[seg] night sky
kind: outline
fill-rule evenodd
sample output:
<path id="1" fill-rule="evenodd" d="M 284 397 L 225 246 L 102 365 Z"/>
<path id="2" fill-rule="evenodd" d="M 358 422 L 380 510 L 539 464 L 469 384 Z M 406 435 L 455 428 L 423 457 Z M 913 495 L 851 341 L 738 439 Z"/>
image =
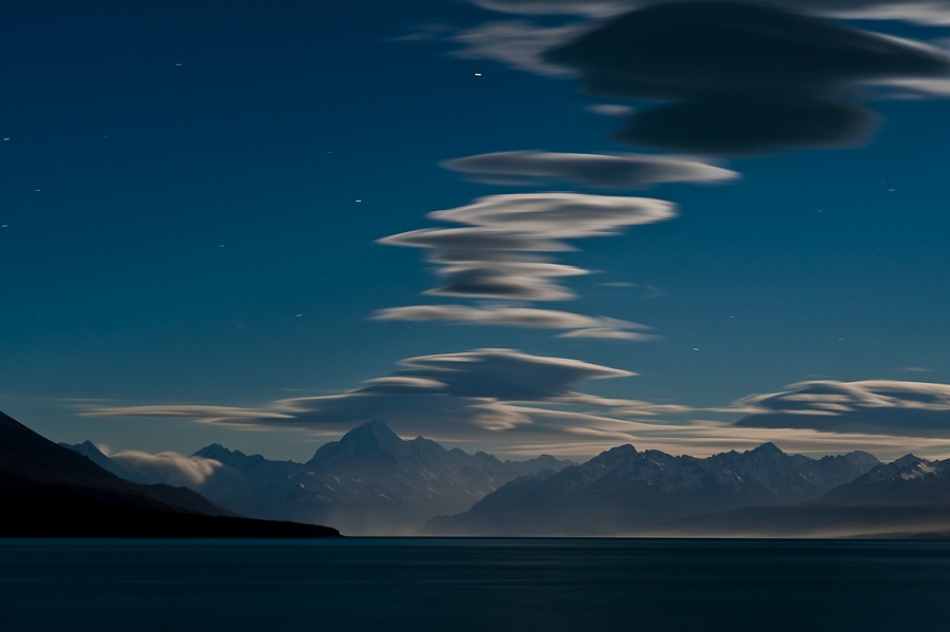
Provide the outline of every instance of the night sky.
<path id="1" fill-rule="evenodd" d="M 905 454 L 950 457 L 950 216 L 946 180 L 950 153 L 950 0 L 913 4 L 884 0 L 722 2 L 519 0 L 109 2 L 7 1 L 0 11 L 0 226 L 0 408 L 55 441 L 92 441 L 109 448 L 190 453 L 211 442 L 274 458 L 307 459 L 318 445 L 367 420 L 384 419 L 400 434 L 517 457 L 545 453 L 585 457 L 622 442 L 695 456 L 772 441 L 787 451 L 820 454 L 864 448 L 886 458 Z"/>

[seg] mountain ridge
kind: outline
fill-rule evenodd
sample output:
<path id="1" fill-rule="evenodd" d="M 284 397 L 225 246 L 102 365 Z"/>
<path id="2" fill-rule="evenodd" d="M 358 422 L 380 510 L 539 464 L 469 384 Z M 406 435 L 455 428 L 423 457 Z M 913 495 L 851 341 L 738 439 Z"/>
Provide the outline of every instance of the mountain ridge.
<path id="1" fill-rule="evenodd" d="M 814 460 L 800 455 L 788 455 L 770 442 L 744 452 L 729 451 L 701 459 L 689 456 L 674 456 L 655 450 L 639 451 L 631 445 L 619 446 L 606 451 L 583 464 L 569 467 L 552 476 L 508 484 L 474 505 L 467 513 L 435 518 L 427 524 L 424 532 L 435 535 L 617 535 L 641 533 L 660 529 L 663 524 L 693 516 L 752 506 L 790 504 L 820 497 L 832 489 L 865 473 L 879 460 L 866 453 L 857 452 Z"/>
<path id="2" fill-rule="evenodd" d="M 354 428 L 337 441 L 330 441 L 316 450 L 313 457 L 304 463 L 289 461 L 271 461 L 260 455 L 247 455 L 213 443 L 193 453 L 192 458 L 209 459 L 219 463 L 202 482 L 186 482 L 188 486 L 223 506 L 251 517 L 333 524 L 350 534 L 414 534 L 431 516 L 462 511 L 503 484 L 521 476 L 549 469 L 557 470 L 569 464 L 547 455 L 526 461 L 504 461 L 484 452 L 469 454 L 457 448 L 447 450 L 436 442 L 422 437 L 406 440 L 401 438 L 383 421 L 377 420 Z M 157 480 L 159 473 L 119 453 L 112 456 L 112 468 L 122 476 L 142 482 Z M 87 442 L 70 448 L 88 454 L 91 445 Z M 111 458 L 100 454 L 94 458 Z"/>
<path id="3" fill-rule="evenodd" d="M 323 537 L 340 534 L 334 529 L 320 526 L 250 520 L 215 505 L 191 490 L 163 485 L 140 485 L 124 480 L 100 467 L 87 457 L 49 441 L 6 414 L 0 413 L 0 496 L 4 504 L 4 518 L 0 523 L 0 536 L 7 537 Z"/>

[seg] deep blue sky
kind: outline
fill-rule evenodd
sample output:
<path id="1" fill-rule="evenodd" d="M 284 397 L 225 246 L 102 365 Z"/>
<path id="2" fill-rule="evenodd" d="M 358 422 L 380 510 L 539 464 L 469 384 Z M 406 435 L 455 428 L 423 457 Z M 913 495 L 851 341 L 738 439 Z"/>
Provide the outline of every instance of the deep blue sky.
<path id="1" fill-rule="evenodd" d="M 517 17 L 450 0 L 409 2 L 63 2 L 6 2 L 0 13 L 0 225 L 0 289 L 0 407 L 54 440 L 91 440 L 117 448 L 190 452 L 212 441 L 276 457 L 306 458 L 325 438 L 307 430 L 238 432 L 226 426 L 140 415 L 79 416 L 89 408 L 192 404 L 270 409 L 274 400 L 339 393 L 392 373 L 399 360 L 492 347 L 587 362 L 640 375 L 587 383 L 584 393 L 703 409 L 673 414 L 675 423 L 736 420 L 746 412 L 705 411 L 806 380 L 949 382 L 950 224 L 945 175 L 950 164 L 950 102 L 935 96 L 870 100 L 883 122 L 871 141 L 855 147 L 788 150 L 716 161 L 744 177 L 722 185 L 666 184 L 647 190 L 600 190 L 563 182 L 513 187 L 467 181 L 438 163 L 451 158 L 511 150 L 601 153 L 638 151 L 607 139 L 619 120 L 585 110 L 592 104 L 629 102 L 618 97 L 585 95 L 572 77 L 532 74 L 495 61 L 459 58 L 452 35 L 494 20 L 529 19 L 543 25 L 567 24 L 572 18 Z M 608 237 L 568 240 L 581 250 L 557 255 L 557 261 L 601 273 L 564 279 L 578 298 L 533 306 L 654 325 L 662 341 L 636 342 L 556 337 L 552 330 L 368 320 L 374 310 L 409 305 L 480 304 L 476 301 L 419 295 L 438 283 L 421 250 L 373 243 L 391 234 L 443 225 L 424 214 L 467 204 L 480 195 L 562 191 L 654 197 L 679 204 L 680 217 Z M 413 423 L 411 414 L 394 420 L 396 430 L 505 451 L 507 435 L 489 439 Z M 884 432 L 898 446 L 950 455 L 940 429 Z M 948 37 L 948 28 L 869 20 L 849 25 L 928 41 Z M 744 447 L 773 437 L 746 430 L 714 445 Z M 619 441 L 608 437 L 583 448 L 570 436 L 562 453 L 590 454 Z M 310 427 L 332 435 L 360 421 L 315 419 Z M 812 435 L 787 435 L 789 448 L 805 450 Z M 862 428 L 854 446 L 884 445 Z M 679 452 L 701 453 L 703 440 L 682 441 Z M 435 24 L 432 37 L 405 38 Z M 813 451 L 843 449 L 845 438 Z M 536 443 L 555 446 L 559 439 L 544 434 Z M 631 426 L 630 442 L 645 441 Z"/>

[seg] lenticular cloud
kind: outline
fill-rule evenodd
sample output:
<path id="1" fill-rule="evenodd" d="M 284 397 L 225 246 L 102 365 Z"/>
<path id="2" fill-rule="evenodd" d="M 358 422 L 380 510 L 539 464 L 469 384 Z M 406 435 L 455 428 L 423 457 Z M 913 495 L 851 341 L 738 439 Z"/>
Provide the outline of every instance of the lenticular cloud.
<path id="1" fill-rule="evenodd" d="M 676 216 L 676 206 L 669 202 L 651 198 L 570 193 L 533 193 L 485 196 L 465 206 L 430 213 L 429 218 L 467 225 L 462 227 L 420 229 L 383 238 L 379 243 L 420 248 L 428 251 L 428 260 L 436 265 L 434 272 L 445 283 L 428 291 L 432 295 L 483 299 L 533 301 L 558 301 L 575 297 L 570 289 L 556 281 L 560 278 L 589 274 L 588 270 L 559 263 L 541 254 L 575 250 L 564 240 L 621 234 L 628 227 L 665 221 Z M 397 315 L 423 320 L 522 326 L 529 326 L 526 311 L 516 315 L 510 310 L 452 307 L 432 308 L 423 319 L 418 305 L 412 312 L 387 310 L 377 313 L 377 320 L 395 320 Z M 607 321 L 586 319 L 577 329 L 618 329 L 603 324 Z M 536 326 L 547 328 L 552 320 L 548 318 L 536 318 Z M 631 336 L 614 335 L 613 339 L 635 339 Z"/>

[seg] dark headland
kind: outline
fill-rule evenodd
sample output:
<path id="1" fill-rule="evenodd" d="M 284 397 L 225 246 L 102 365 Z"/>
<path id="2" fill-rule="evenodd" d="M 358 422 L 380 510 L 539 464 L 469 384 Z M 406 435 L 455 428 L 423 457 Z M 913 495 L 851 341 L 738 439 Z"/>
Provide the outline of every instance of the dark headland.
<path id="1" fill-rule="evenodd" d="M 87 458 L 47 440 L 5 414 L 0 413 L 0 505 L 4 514 L 0 524 L 0 537 L 215 538 L 311 538 L 340 536 L 336 529 L 324 526 L 244 518 L 217 506 L 191 490 L 163 485 L 140 485 L 123 480 L 104 470 Z"/>

